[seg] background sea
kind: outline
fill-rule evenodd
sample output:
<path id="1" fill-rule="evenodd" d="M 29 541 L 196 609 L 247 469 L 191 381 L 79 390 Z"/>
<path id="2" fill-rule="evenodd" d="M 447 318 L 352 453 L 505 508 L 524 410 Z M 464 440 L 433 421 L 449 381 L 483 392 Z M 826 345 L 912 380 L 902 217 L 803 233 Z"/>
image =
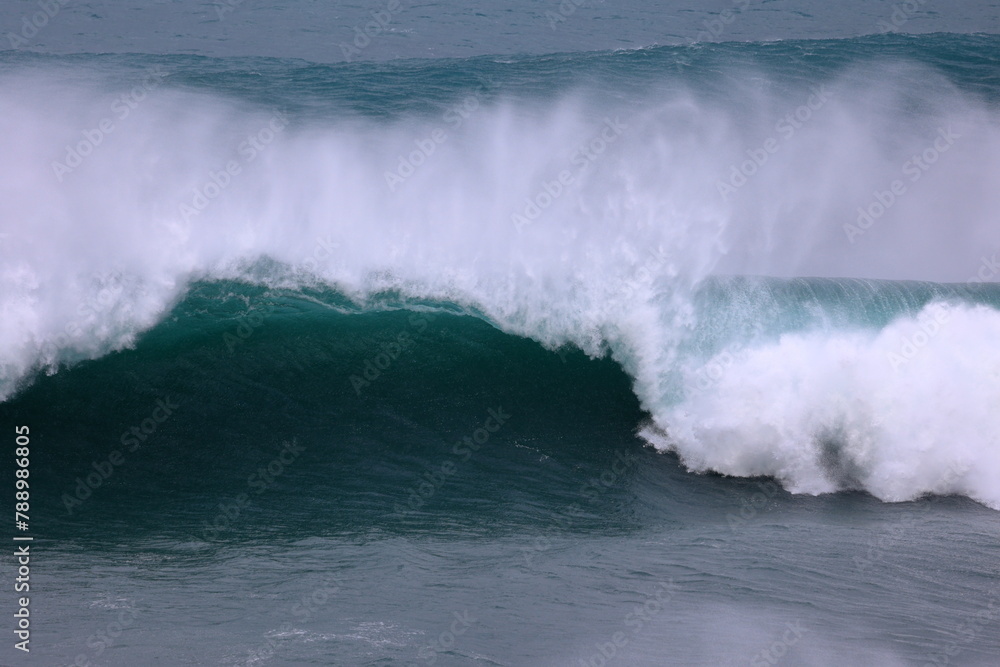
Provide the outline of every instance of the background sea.
<path id="1" fill-rule="evenodd" d="M 0 560 L 5 597 L 0 665 L 569 665 L 1000 665 L 1000 224 L 1000 4 L 987 2 L 500 2 L 50 2 L 6 1 L 0 16 L 0 427 L 12 451 L 15 425 L 31 427 L 31 654 L 14 649 L 14 557 Z M 5 455 L 2 477 L 13 495 L 14 463 Z"/>

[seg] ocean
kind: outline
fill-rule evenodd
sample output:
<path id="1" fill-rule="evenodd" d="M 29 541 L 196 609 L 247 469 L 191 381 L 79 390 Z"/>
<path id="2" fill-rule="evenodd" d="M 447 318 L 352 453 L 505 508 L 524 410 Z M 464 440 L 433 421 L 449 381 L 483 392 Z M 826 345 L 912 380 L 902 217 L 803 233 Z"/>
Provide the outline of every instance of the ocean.
<path id="1" fill-rule="evenodd" d="M 1000 29 L 996 4 L 755 2 L 690 3 L 516 2 L 477 7 L 400 0 L 332 6 L 314 2 L 50 2 L 13 2 L 0 13 L 0 429 L 12 454 L 2 465 L 11 516 L 1 568 L 5 622 L 0 665 L 107 665 L 461 665 L 603 667 L 614 665 L 1000 665 L 1000 189 Z"/>

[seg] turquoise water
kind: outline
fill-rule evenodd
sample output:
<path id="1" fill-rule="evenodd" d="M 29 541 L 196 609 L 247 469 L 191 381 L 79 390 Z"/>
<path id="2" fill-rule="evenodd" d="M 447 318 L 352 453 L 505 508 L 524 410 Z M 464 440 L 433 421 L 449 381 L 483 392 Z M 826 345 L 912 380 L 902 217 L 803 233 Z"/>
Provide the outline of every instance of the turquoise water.
<path id="1" fill-rule="evenodd" d="M 40 552 L 37 651 L 55 664 L 69 664 L 78 654 L 95 664 L 426 664 L 436 655 L 438 664 L 578 664 L 600 654 L 618 631 L 627 639 L 615 658 L 623 664 L 749 664 L 775 643 L 793 664 L 916 664 L 952 646 L 959 664 L 990 664 L 997 647 L 990 625 L 974 616 L 995 606 L 995 511 L 956 496 L 887 505 L 858 490 L 818 496 L 791 494 L 769 479 L 688 474 L 675 456 L 657 454 L 634 435 L 644 416 L 628 378 L 612 360 L 590 360 L 578 351 L 550 352 L 467 315 L 400 311 L 342 314 L 288 293 L 210 284 L 199 286 L 136 346 L 43 378 L 3 406 L 3 420 L 36 428 L 34 470 Z M 433 643 L 452 628 L 456 613 L 476 618 L 447 650 Z M 411 342 L 364 386 L 366 358 L 381 366 L 403 333 Z M 173 409 L 140 443 L 129 438 L 132 427 L 148 430 L 159 400 Z M 889 293 L 924 301 L 933 287 L 887 285 Z M 783 303 L 795 298 L 775 284 Z M 300 452 L 281 452 L 292 438 Z M 114 449 L 124 460 L 108 469 Z M 786 636 L 788 622 L 802 632 Z"/>
<path id="2" fill-rule="evenodd" d="M 923 7 L 882 35 L 894 6 L 788 8 L 752 2 L 714 35 L 721 9 L 585 3 L 550 28 L 543 8 L 405 6 L 362 52 L 346 59 L 338 45 L 378 6 L 204 4 L 182 19 L 177 2 L 135 10 L 69 3 L 28 43 L 0 53 L 0 112 L 13 130 L 0 135 L 0 424 L 31 426 L 32 655 L 2 647 L 3 664 L 104 665 L 993 665 L 999 652 L 996 510 L 1000 509 L 1000 305 L 995 155 L 1000 154 L 997 14 L 991 6 Z M 12 3 L 2 25 L 17 25 L 32 3 Z"/>

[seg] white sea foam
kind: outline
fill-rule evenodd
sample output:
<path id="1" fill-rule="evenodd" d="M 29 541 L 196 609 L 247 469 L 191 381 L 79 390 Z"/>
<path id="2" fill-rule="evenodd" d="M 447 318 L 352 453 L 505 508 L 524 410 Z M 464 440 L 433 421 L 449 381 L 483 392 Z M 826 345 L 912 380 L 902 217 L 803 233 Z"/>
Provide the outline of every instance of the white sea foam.
<path id="1" fill-rule="evenodd" d="M 696 323 L 689 292 L 714 272 L 962 281 L 976 274 L 1000 246 L 1000 193 L 995 186 L 1000 142 L 996 112 L 928 71 L 921 91 L 892 82 L 914 71 L 882 67 L 827 82 L 822 103 L 810 87 L 781 92 L 765 78 L 741 76 L 723 98 L 654 84 L 642 104 L 601 103 L 588 90 L 553 103 L 477 103 L 459 125 L 448 113 L 384 121 L 330 113 L 329 119 L 295 118 L 161 82 L 123 116 L 117 84 L 69 69 L 20 71 L 0 77 L 0 113 L 8 130 L 0 135 L 0 399 L 36 370 L 121 349 L 162 318 L 194 279 L 241 278 L 265 256 L 286 268 L 265 278 L 285 284 L 318 279 L 358 299 L 382 288 L 474 306 L 503 329 L 555 347 L 570 342 L 594 355 L 610 351 L 636 380 L 636 392 L 674 448 L 693 468 L 777 476 L 796 491 L 823 492 L 850 481 L 892 501 L 928 491 L 960 492 L 1000 507 L 997 443 L 997 312 L 955 305 L 951 322 L 913 359 L 893 369 L 885 356 L 917 320 L 903 318 L 881 332 L 829 331 L 790 334 L 773 345 L 748 348 L 710 390 L 689 383 L 679 395 L 671 379 L 691 365 L 676 345 Z M 898 179 L 906 190 L 857 236 L 845 230 Z M 931 148 L 943 132 L 953 140 L 914 181 L 907 162 Z M 768 153 L 764 165 L 743 168 L 763 148 Z M 89 152 L 76 167 L 67 147 Z M 733 170 L 756 172 L 741 185 Z M 798 125 L 781 119 L 799 112 Z"/>
<path id="2" fill-rule="evenodd" d="M 1000 347 L 1000 312 L 986 307 L 931 303 L 916 316 L 902 316 L 880 331 L 822 331 L 786 334 L 776 342 L 724 353 L 726 358 L 709 360 L 705 366 L 719 369 L 709 376 L 693 365 L 687 369 L 686 395 L 682 401 L 653 410 L 655 423 L 642 430 L 642 435 L 657 448 L 676 451 L 690 469 L 740 476 L 768 475 L 779 479 L 790 491 L 816 494 L 847 488 L 863 489 L 886 501 L 910 500 L 925 494 L 961 494 L 1000 510 Z"/>

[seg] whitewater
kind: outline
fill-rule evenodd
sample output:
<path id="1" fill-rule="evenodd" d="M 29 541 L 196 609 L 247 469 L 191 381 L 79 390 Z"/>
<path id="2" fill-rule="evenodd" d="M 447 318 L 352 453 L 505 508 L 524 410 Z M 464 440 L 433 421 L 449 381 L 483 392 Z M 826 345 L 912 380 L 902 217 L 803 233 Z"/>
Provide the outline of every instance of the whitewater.
<path id="1" fill-rule="evenodd" d="M 675 452 L 690 470 L 743 477 L 771 476 L 794 494 L 863 490 L 888 503 L 955 493 L 1000 510 L 1000 271 L 998 91 L 903 53 L 864 59 L 851 52 L 866 45 L 845 40 L 846 64 L 822 68 L 811 78 L 773 64 L 790 55 L 808 57 L 808 43 L 776 44 L 765 57 L 734 57 L 735 46 L 719 46 L 712 77 L 695 78 L 688 72 L 695 48 L 663 47 L 581 56 L 587 66 L 566 84 L 554 74 L 560 57 L 472 58 L 456 73 L 452 62 L 404 66 L 405 72 L 358 96 L 348 66 L 323 67 L 261 59 L 220 63 L 173 57 L 48 62 L 42 57 L 6 64 L 0 74 L 0 115 L 14 131 L 0 135 L 5 175 L 0 187 L 0 398 L 11 400 L 38 376 L 133 347 L 199 284 L 229 281 L 289 291 L 343 313 L 342 296 L 354 313 L 406 308 L 458 311 L 552 350 L 578 349 L 593 357 L 611 357 L 626 371 L 648 420 L 636 425 L 640 436 L 658 450 Z M 608 89 L 602 82 L 627 68 L 640 72 Z"/>

